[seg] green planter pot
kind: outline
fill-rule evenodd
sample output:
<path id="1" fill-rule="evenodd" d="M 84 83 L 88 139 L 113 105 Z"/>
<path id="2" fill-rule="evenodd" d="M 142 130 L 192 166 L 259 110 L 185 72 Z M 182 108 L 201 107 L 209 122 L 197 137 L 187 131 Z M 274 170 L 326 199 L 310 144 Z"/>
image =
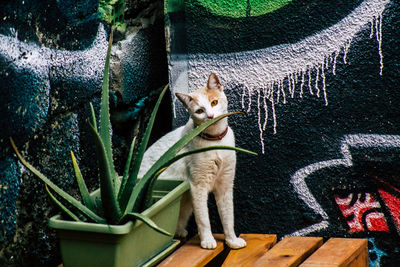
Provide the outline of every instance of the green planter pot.
<path id="1" fill-rule="evenodd" d="M 161 234 L 152 229 L 140 221 L 136 221 L 135 223 L 129 222 L 123 225 L 113 225 L 79 222 L 62 220 L 59 214 L 49 219 L 49 227 L 56 229 L 60 242 L 60 246 L 63 263 L 65 267 L 83 266 L 87 267 L 94 266 L 98 267 L 102 266 L 107 267 L 140 266 L 145 264 L 149 266 L 157 263 L 158 259 L 163 255 L 168 255 L 168 251 L 173 249 L 175 243 L 172 237 Z M 156 183 L 153 198 L 155 203 L 142 213 L 146 215 L 152 219 L 157 225 L 171 233 L 175 232 L 179 215 L 180 203 L 181 196 L 189 189 L 189 185 L 187 181 L 171 180 L 158 180 Z"/>

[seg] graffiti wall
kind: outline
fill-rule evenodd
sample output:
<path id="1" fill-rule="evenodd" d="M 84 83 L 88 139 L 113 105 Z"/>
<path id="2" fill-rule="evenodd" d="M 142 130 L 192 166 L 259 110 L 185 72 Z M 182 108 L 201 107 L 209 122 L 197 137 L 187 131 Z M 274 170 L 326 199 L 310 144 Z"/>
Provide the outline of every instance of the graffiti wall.
<path id="1" fill-rule="evenodd" d="M 398 255 L 400 247 L 400 184 L 399 179 L 400 113 L 399 100 L 400 58 L 397 52 L 400 44 L 400 6 L 397 1 L 383 0 L 322 1 L 316 0 L 223 1 L 209 0 L 167 1 L 166 15 L 171 88 L 175 92 L 189 92 L 204 85 L 210 72 L 217 73 L 226 91 L 232 111 L 243 110 L 247 115 L 229 119 L 236 134 L 237 145 L 260 153 L 257 159 L 239 154 L 235 187 L 236 232 L 276 233 L 281 236 L 290 235 L 365 237 L 369 239 L 370 266 L 396 266 L 400 264 Z M 175 126 L 185 123 L 187 117 L 181 104 L 173 97 Z M 212 214 L 214 230 L 222 230 L 215 209 Z"/>
<path id="2" fill-rule="evenodd" d="M 98 186 L 94 146 L 87 122 L 90 113 L 89 102 L 92 102 L 98 113 L 109 31 L 106 24 L 99 19 L 97 0 L 74 1 L 54 1 L 19 0 L 0 2 L 0 170 L 0 266 L 58 266 L 61 262 L 55 234 L 48 226 L 48 218 L 58 211 L 46 194 L 42 183 L 38 180 L 18 162 L 10 146 L 9 137 L 13 137 L 24 156 L 54 182 L 73 195 L 77 188 L 69 154 L 72 149 L 77 156 L 85 179 L 92 191 Z M 112 52 L 112 79 L 111 106 L 113 117 L 113 138 L 116 155 L 124 154 L 125 140 L 129 140 L 143 111 L 151 102 L 150 92 L 167 83 L 167 68 L 164 35 L 162 2 L 140 1 L 140 8 L 131 6 L 139 1 L 129 1 L 129 11 L 126 16 L 128 28 L 125 33 L 115 36 Z"/>

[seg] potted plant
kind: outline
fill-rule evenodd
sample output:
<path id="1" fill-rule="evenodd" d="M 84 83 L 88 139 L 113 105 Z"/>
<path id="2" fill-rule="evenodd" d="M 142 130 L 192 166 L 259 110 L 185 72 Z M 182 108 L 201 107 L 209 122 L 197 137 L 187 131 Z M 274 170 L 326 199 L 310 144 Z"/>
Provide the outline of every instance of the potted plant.
<path id="1" fill-rule="evenodd" d="M 10 137 L 11 145 L 22 164 L 44 183 L 46 191 L 50 197 L 63 213 L 50 218 L 49 225 L 56 230 L 59 236 L 63 262 L 66 267 L 75 266 L 136 266 L 146 263 L 150 265 L 156 262 L 175 247 L 172 236 L 176 228 L 179 214 L 180 200 L 183 193 L 189 189 L 187 181 L 165 180 L 157 180 L 158 176 L 172 163 L 188 155 L 214 149 L 227 149 L 256 154 L 240 148 L 221 146 L 212 146 L 178 154 L 178 152 L 196 136 L 213 123 L 233 113 L 222 115 L 199 126 L 190 132 L 177 142 L 163 155 L 159 159 L 141 179 L 137 177 L 142 159 L 146 149 L 156 114 L 162 98 L 169 86 L 162 90 L 134 158 L 133 153 L 136 137 L 132 141 L 126 162 L 123 175 L 119 176 L 114 167 L 111 140 L 111 130 L 109 108 L 109 67 L 112 38 L 111 33 L 106 59 L 103 80 L 99 124 L 98 128 L 94 108 L 90 103 L 92 116 L 89 125 L 95 141 L 99 171 L 99 189 L 94 192 L 89 193 L 72 150 L 71 157 L 82 202 L 65 192 L 23 158 Z"/>

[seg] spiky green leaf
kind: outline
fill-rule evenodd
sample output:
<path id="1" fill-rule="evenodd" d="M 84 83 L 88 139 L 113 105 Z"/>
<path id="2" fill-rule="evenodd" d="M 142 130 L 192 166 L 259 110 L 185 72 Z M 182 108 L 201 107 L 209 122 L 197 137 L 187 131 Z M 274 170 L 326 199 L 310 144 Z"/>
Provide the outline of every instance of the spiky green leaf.
<path id="1" fill-rule="evenodd" d="M 135 146 L 136 140 L 136 135 L 132 140 L 129 152 L 125 165 L 123 176 L 121 180 L 121 183 L 119 188 L 117 189 L 118 195 L 119 196 L 120 189 L 125 187 L 127 180 L 129 176 L 130 168 L 131 170 L 133 151 Z M 132 181 L 135 183 L 136 183 L 136 181 Z"/>
<path id="2" fill-rule="evenodd" d="M 90 101 L 89 105 L 90 103 L 91 117 L 91 122 L 92 124 L 96 130 L 97 131 L 98 131 L 96 117 L 94 109 L 92 104 Z"/>
<path id="3" fill-rule="evenodd" d="M 151 115 L 146 129 L 141 142 L 136 153 L 132 167 L 132 170 L 128 178 L 124 184 L 121 188 L 119 196 L 120 203 L 122 204 L 121 207 L 125 207 L 130 195 L 134 186 L 135 186 L 137 177 L 144 154 L 149 140 L 153 125 L 155 120 L 156 114 L 161 103 L 161 101 L 168 88 L 167 84 L 162 91 L 159 97 Z"/>
<path id="4" fill-rule="evenodd" d="M 155 183 L 158 178 L 168 167 L 163 167 L 165 168 L 160 169 L 151 179 L 148 186 L 146 194 L 145 193 L 146 197 L 144 199 L 144 205 L 145 209 L 153 204 L 153 190 Z"/>
<path id="5" fill-rule="evenodd" d="M 103 79 L 102 88 L 101 105 L 100 110 L 99 133 L 105 148 L 106 153 L 111 171 L 113 183 L 115 182 L 117 175 L 114 167 L 113 158 L 112 148 L 111 133 L 111 128 L 109 108 L 109 72 L 110 58 L 113 36 L 111 32 L 109 39 L 109 43 L 107 52 L 105 65 Z"/>
<path id="6" fill-rule="evenodd" d="M 94 212 L 98 211 L 97 210 L 96 204 L 94 200 L 90 195 L 84 180 L 78 164 L 74 154 L 72 150 L 71 153 L 71 157 L 75 174 L 76 179 L 82 198 L 84 205 Z"/>
<path id="7" fill-rule="evenodd" d="M 45 185 L 45 189 L 49 196 L 58 207 L 67 215 L 71 218 L 76 221 L 81 221 L 77 216 L 64 205 L 57 199 L 56 198 L 50 191 L 46 183 Z"/>
<path id="8" fill-rule="evenodd" d="M 138 213 L 131 212 L 124 216 L 128 219 L 130 218 L 134 218 L 139 220 L 143 222 L 150 227 L 160 233 L 168 236 L 172 236 L 172 234 L 165 230 L 161 228 L 152 220 L 148 217 L 142 214 Z"/>
<path id="9" fill-rule="evenodd" d="M 72 205 L 80 211 L 84 215 L 98 223 L 105 223 L 106 221 L 105 219 L 99 216 L 85 206 L 77 200 L 56 185 L 49 179 L 38 170 L 26 161 L 19 152 L 12 138 L 10 138 L 11 144 L 17 156 L 23 165 L 28 169 L 47 185 L 56 193 L 66 201 Z"/>
<path id="10" fill-rule="evenodd" d="M 103 141 L 100 136 L 94 128 L 93 125 L 89 124 L 91 130 L 94 136 L 96 147 L 99 169 L 100 188 L 102 204 L 105 218 L 106 218 L 108 223 L 113 224 L 119 224 L 121 217 L 121 213 L 120 208 L 115 195 L 112 173 L 108 159 Z"/>

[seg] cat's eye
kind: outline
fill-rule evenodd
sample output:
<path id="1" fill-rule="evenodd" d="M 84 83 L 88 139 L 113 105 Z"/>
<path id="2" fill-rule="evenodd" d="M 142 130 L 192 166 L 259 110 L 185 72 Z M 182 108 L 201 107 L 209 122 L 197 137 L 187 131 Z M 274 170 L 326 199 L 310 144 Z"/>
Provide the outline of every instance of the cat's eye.
<path id="1" fill-rule="evenodd" d="M 195 113 L 200 114 L 202 114 L 204 112 L 203 109 L 199 109 L 195 111 Z"/>
<path id="2" fill-rule="evenodd" d="M 213 107 L 217 105 L 218 104 L 218 100 L 213 100 L 211 103 L 212 108 Z"/>

